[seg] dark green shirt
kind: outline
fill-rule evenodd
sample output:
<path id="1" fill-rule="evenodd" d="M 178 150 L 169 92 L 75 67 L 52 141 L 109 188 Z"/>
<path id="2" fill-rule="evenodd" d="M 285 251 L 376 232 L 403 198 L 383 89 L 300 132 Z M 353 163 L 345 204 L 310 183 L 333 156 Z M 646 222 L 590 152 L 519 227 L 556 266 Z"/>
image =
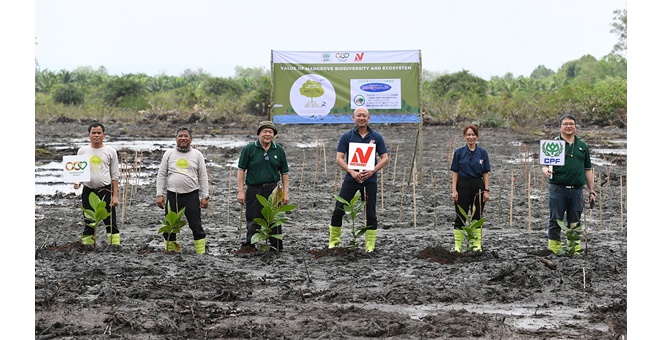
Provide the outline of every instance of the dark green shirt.
<path id="1" fill-rule="evenodd" d="M 571 144 L 565 141 L 565 162 L 563 166 L 553 166 L 554 174 L 548 183 L 568 186 L 581 186 L 586 184 L 585 170 L 592 168 L 589 149 L 586 143 L 581 140 L 576 136 L 574 136 L 574 142 Z M 554 140 L 563 140 L 561 136 L 557 136 Z"/>
<path id="2" fill-rule="evenodd" d="M 289 169 L 285 151 L 282 147 L 274 142 L 266 153 L 258 141 L 254 141 L 246 145 L 241 152 L 237 167 L 246 171 L 245 181 L 246 185 L 257 185 L 267 183 L 277 182 L 281 179 L 281 174 L 287 174 Z"/>

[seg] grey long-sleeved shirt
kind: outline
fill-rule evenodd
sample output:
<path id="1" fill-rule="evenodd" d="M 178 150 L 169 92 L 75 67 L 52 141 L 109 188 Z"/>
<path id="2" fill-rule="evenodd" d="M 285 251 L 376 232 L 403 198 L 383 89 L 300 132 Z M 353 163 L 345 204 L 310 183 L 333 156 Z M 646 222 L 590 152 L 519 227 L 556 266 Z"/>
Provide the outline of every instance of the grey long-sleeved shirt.
<path id="1" fill-rule="evenodd" d="M 181 152 L 176 149 L 170 149 L 164 153 L 157 176 L 157 196 L 165 196 L 166 190 L 182 194 L 189 193 L 197 189 L 199 190 L 199 198 L 209 197 L 209 187 L 207 171 L 204 156 L 200 151 L 193 149 L 187 152 Z"/>

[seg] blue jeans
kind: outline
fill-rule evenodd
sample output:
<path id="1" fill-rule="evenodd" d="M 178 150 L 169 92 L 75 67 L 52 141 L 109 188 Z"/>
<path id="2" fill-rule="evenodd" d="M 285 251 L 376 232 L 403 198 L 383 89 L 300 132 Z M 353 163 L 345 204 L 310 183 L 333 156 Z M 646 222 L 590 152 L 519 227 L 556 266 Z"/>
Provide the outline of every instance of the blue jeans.
<path id="1" fill-rule="evenodd" d="M 549 205 L 550 213 L 547 237 L 551 240 L 555 240 L 559 241 L 561 238 L 561 228 L 557 222 L 558 219 L 566 221 L 567 225 L 580 221 L 580 217 L 583 211 L 582 188 L 567 188 L 563 185 L 549 184 Z M 564 218 L 566 212 L 566 219 Z"/>

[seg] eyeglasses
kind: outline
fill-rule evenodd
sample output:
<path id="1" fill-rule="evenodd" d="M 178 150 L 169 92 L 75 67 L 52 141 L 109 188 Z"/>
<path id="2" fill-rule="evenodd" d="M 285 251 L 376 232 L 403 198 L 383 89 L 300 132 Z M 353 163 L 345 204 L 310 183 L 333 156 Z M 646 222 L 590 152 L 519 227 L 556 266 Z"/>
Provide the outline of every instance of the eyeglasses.
<path id="1" fill-rule="evenodd" d="M 574 126 L 577 124 L 575 123 L 562 123 L 561 126 Z"/>
<path id="2" fill-rule="evenodd" d="M 269 157 L 268 153 L 266 152 L 262 155 L 264 156 L 264 160 L 269 161 L 270 158 Z"/>

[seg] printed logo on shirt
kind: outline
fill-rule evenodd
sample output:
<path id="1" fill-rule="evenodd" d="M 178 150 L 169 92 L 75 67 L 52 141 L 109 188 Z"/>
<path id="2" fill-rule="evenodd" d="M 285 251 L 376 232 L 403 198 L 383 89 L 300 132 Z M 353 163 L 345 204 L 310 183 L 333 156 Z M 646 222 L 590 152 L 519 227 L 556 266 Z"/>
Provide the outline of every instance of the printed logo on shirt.
<path id="1" fill-rule="evenodd" d="M 94 170 L 99 171 L 101 168 L 103 164 L 103 162 L 100 156 L 96 155 L 94 155 L 90 157 L 91 170 Z"/>
<path id="2" fill-rule="evenodd" d="M 181 158 L 176 162 L 176 166 L 181 169 L 183 170 L 188 168 L 189 167 L 189 163 L 187 159 Z"/>

